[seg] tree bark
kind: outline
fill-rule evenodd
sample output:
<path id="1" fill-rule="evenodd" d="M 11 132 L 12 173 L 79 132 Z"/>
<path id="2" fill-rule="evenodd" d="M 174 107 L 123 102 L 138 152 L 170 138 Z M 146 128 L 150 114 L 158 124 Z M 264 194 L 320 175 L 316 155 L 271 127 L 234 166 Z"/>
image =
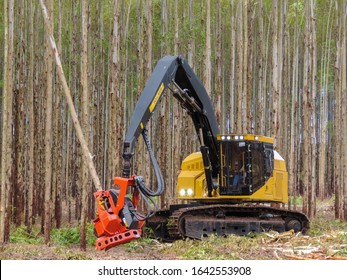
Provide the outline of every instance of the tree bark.
<path id="1" fill-rule="evenodd" d="M 30 10 L 29 16 L 30 20 L 29 27 L 29 54 L 28 77 L 28 108 L 29 126 L 28 130 L 29 136 L 28 146 L 29 150 L 28 157 L 28 209 L 27 230 L 29 233 L 32 231 L 33 219 L 33 209 L 34 187 L 34 149 L 35 141 L 34 136 L 35 132 L 34 105 L 34 14 L 34 0 L 30 0 L 29 8 Z"/>
<path id="2" fill-rule="evenodd" d="M 2 140 L 1 178 L 1 203 L 0 242 L 4 243 L 9 241 L 10 229 L 10 209 L 11 207 L 9 199 L 12 186 L 11 170 L 12 164 L 12 121 L 13 85 L 13 53 L 14 47 L 13 43 L 14 35 L 14 0 L 5 0 L 4 5 L 4 28 L 5 32 L 4 41 L 4 74 L 3 117 Z"/>
<path id="3" fill-rule="evenodd" d="M 52 121 L 53 89 L 52 81 L 53 77 L 53 56 L 52 51 L 49 44 L 49 37 L 50 36 L 46 35 L 46 47 L 45 60 L 46 82 L 45 97 L 46 101 L 45 116 L 45 176 L 44 201 L 44 227 L 45 243 L 50 244 L 51 219 L 51 210 L 52 199 L 51 195 L 52 183 L 52 135 L 51 137 L 52 129 Z M 53 31 L 53 0 L 47 0 L 47 8 L 48 14 L 51 19 L 49 29 Z"/>
<path id="4" fill-rule="evenodd" d="M 211 13 L 210 0 L 206 0 L 206 27 L 205 25 L 206 31 L 205 51 L 204 60 L 204 68 L 203 83 L 209 96 L 211 96 Z"/>
<path id="5" fill-rule="evenodd" d="M 279 43 L 278 42 L 278 0 L 273 0 L 272 3 L 272 91 L 271 89 L 272 95 L 272 102 L 271 113 L 270 115 L 272 124 L 271 129 L 271 135 L 275 138 L 274 149 L 276 149 L 279 138 L 280 129 L 279 116 L 279 102 L 280 98 L 279 81 L 279 66 L 278 47 Z"/>
<path id="6" fill-rule="evenodd" d="M 343 147 L 342 152 L 343 164 L 342 168 L 343 176 L 343 184 L 342 188 L 343 196 L 343 220 L 347 222 L 347 148 L 346 150 L 347 144 L 347 84 L 346 86 L 347 80 L 346 68 L 347 66 L 347 57 L 346 50 L 347 46 L 346 41 L 346 27 L 347 7 L 346 2 L 342 1 L 341 17 L 342 17 L 341 31 L 342 35 L 341 42 L 341 69 L 342 73 L 341 82 L 342 104 L 341 103 L 342 109 L 342 130 L 343 134 L 341 146 Z"/>
<path id="7" fill-rule="evenodd" d="M 82 121 L 81 119 L 83 133 L 87 136 L 86 142 L 88 146 L 89 124 L 89 103 L 90 98 L 88 82 L 88 35 L 89 13 L 89 1 L 84 0 L 82 3 L 82 27 L 81 50 L 82 48 L 81 57 L 81 76 L 82 98 Z M 88 171 L 88 167 L 85 161 L 82 162 L 81 175 L 82 198 L 81 205 L 82 206 L 81 213 L 80 236 L 80 246 L 81 250 L 86 251 L 86 227 L 88 212 L 88 196 L 90 191 L 89 184 Z"/>

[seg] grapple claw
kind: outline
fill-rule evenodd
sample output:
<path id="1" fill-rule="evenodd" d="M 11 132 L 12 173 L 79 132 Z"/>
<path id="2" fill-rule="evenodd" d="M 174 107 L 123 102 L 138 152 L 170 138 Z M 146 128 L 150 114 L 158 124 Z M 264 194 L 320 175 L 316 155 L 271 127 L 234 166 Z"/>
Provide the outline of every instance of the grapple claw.
<path id="1" fill-rule="evenodd" d="M 97 217 L 94 221 L 94 227 L 96 236 L 98 237 L 96 241 L 96 248 L 99 250 L 105 250 L 121 244 L 129 242 L 140 237 L 142 233 L 141 229 L 144 223 L 144 220 L 139 220 L 136 214 L 136 208 L 138 201 L 138 192 L 134 191 L 132 199 L 126 197 L 127 188 L 135 186 L 135 182 L 134 177 L 130 178 L 126 178 L 116 177 L 114 181 L 115 186 L 120 189 L 103 190 L 94 193 L 97 203 Z"/>

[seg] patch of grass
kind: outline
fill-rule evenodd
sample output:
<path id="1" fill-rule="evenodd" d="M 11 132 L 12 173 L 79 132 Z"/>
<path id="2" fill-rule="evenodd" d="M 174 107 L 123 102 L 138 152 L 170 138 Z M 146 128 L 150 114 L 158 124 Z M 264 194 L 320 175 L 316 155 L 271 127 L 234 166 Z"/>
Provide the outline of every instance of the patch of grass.
<path id="1" fill-rule="evenodd" d="M 60 256 L 61 259 L 72 260 L 87 260 L 91 259 L 85 253 L 78 250 L 68 249 L 65 247 L 56 247 L 54 251 L 56 255 Z"/>
<path id="2" fill-rule="evenodd" d="M 345 248 L 340 250 L 335 254 L 338 256 L 347 257 L 347 249 Z"/>
<path id="3" fill-rule="evenodd" d="M 145 247 L 153 245 L 154 241 L 154 240 L 150 238 L 143 237 L 138 239 L 137 239 L 123 245 L 126 249 L 127 252 L 142 252 Z"/>
<path id="4" fill-rule="evenodd" d="M 2 246 L 0 252 L 0 259 L 3 260 L 9 260 L 20 259 L 24 260 L 29 259 L 39 259 L 40 254 L 40 250 L 38 249 L 37 244 L 32 244 L 14 243 L 16 244 L 12 244 L 9 246 Z"/>
<path id="5" fill-rule="evenodd" d="M 212 235 L 207 238 L 202 240 L 178 240 L 163 250 L 164 254 L 166 252 L 174 253 L 177 257 L 184 259 L 205 260 L 234 260 L 246 258 L 257 250 L 261 241 L 261 234 L 253 238 L 244 236 L 240 236 L 230 235 L 227 237 Z"/>
<path id="6" fill-rule="evenodd" d="M 291 203 L 291 205 L 302 205 L 303 203 L 303 198 L 300 196 L 295 196 L 297 197 L 291 196 L 290 195 L 289 199 Z"/>
<path id="7" fill-rule="evenodd" d="M 347 245 L 347 232 L 339 232 L 337 235 L 337 241 L 339 241 L 339 242 Z"/>
<path id="8" fill-rule="evenodd" d="M 67 246 L 65 245 L 75 245 L 80 243 L 80 230 L 79 226 L 75 226 L 77 227 L 70 227 L 66 228 L 54 229 L 51 232 L 51 239 L 54 244 Z M 95 242 L 94 229 L 92 224 L 87 224 L 87 229 L 86 233 L 87 237 L 86 237 L 88 246 L 89 245 L 94 245 Z"/>
<path id="9" fill-rule="evenodd" d="M 17 228 L 15 228 L 12 232 L 11 230 L 10 241 L 12 243 L 31 244 L 39 244 L 43 243 L 43 238 L 37 230 L 33 230 L 30 234 L 28 231 L 26 226 L 21 226 Z"/>
<path id="10" fill-rule="evenodd" d="M 312 236 L 317 236 L 327 233 L 325 232 L 338 231 L 347 231 L 347 222 L 343 222 L 339 220 L 331 219 L 326 219 L 319 217 L 312 219 L 310 227 L 309 234 Z"/>

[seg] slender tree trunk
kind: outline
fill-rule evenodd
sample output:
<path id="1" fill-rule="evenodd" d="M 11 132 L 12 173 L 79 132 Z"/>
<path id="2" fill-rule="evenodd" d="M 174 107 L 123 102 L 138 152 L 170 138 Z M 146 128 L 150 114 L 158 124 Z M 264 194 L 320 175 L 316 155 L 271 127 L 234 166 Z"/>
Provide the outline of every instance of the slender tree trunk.
<path id="1" fill-rule="evenodd" d="M 280 91 L 279 88 L 279 66 L 278 47 L 279 43 L 278 42 L 278 0 L 273 0 L 272 3 L 272 102 L 271 113 L 270 115 L 272 124 L 271 129 L 271 133 L 274 138 L 275 136 L 275 141 L 274 148 L 276 149 L 280 131 L 279 114 Z"/>
<path id="2" fill-rule="evenodd" d="M 81 119 L 83 133 L 87 136 L 86 138 L 87 146 L 89 142 L 88 140 L 89 130 L 89 99 L 88 74 L 88 35 L 89 13 L 89 1 L 84 0 L 82 3 L 82 38 L 81 47 L 82 51 L 81 54 L 81 76 L 82 98 L 82 121 Z M 80 231 L 80 246 L 81 250 L 86 250 L 86 225 L 88 213 L 88 196 L 91 190 L 89 189 L 88 167 L 85 161 L 83 161 L 81 171 L 82 203 Z"/>
<path id="3" fill-rule="evenodd" d="M 259 38 L 259 46 L 257 51 L 258 61 L 258 89 L 256 94 L 257 96 L 257 109 L 256 113 L 257 113 L 255 120 L 255 133 L 264 134 L 264 99 L 267 97 L 263 91 L 264 78 L 263 73 L 264 73 L 265 55 L 265 43 L 264 33 L 265 35 L 264 28 L 264 14 L 263 9 L 264 9 L 262 0 L 260 0 L 258 7 L 258 17 L 259 30 L 257 34 Z"/>
<path id="4" fill-rule="evenodd" d="M 28 108 L 29 126 L 28 130 L 29 134 L 29 141 L 28 149 L 29 147 L 28 160 L 28 212 L 27 229 L 29 233 L 32 231 L 33 219 L 33 208 L 34 186 L 34 147 L 35 143 L 34 138 L 35 129 L 34 116 L 34 14 L 34 0 L 30 0 L 29 8 L 30 10 L 29 16 L 30 20 L 29 27 L 29 54 L 28 77 Z"/>
<path id="5" fill-rule="evenodd" d="M 63 177 L 64 157 L 62 152 L 64 148 L 63 145 L 62 125 L 64 122 L 61 117 L 62 115 L 61 109 L 63 105 L 61 98 L 61 88 L 59 84 L 59 80 L 55 79 L 56 86 L 55 99 L 54 109 L 55 113 L 54 136 L 54 162 L 57 162 L 57 164 L 53 166 L 53 176 L 55 184 L 54 189 L 55 189 L 54 202 L 54 208 L 56 227 L 59 228 L 61 227 L 62 219 L 62 191 Z M 62 0 L 59 0 L 59 4 L 58 35 L 58 50 L 61 54 L 62 48 L 62 12 L 63 14 Z"/>
<path id="6" fill-rule="evenodd" d="M 194 0 L 188 0 L 188 9 L 189 27 L 190 37 L 188 43 L 188 62 L 190 66 L 194 69 L 195 63 L 194 64 L 195 52 L 195 44 L 194 25 L 195 18 L 194 9 Z"/>
<path id="7" fill-rule="evenodd" d="M 238 1 L 238 5 L 236 13 L 237 13 L 237 36 L 236 34 L 237 45 L 237 99 L 236 118 L 235 123 L 236 133 L 243 133 L 242 129 L 243 115 L 243 109 L 242 111 L 243 105 L 243 69 L 243 35 L 242 37 L 243 31 L 242 17 L 243 11 L 243 6 L 242 1 Z"/>
<path id="8" fill-rule="evenodd" d="M 216 41 L 216 64 L 215 85 L 216 85 L 214 94 L 215 94 L 216 113 L 217 121 L 219 125 L 222 132 L 226 130 L 225 129 L 224 119 L 222 116 L 223 105 L 222 102 L 222 80 L 223 82 L 222 75 L 222 33 L 221 10 L 221 4 L 220 0 L 218 0 L 217 3 L 217 14 Z"/>
<path id="9" fill-rule="evenodd" d="M 341 48 L 341 67 L 342 75 L 341 79 L 342 107 L 342 130 L 343 134 L 341 146 L 345 148 L 342 149 L 343 166 L 342 164 L 343 184 L 342 188 L 343 196 L 343 220 L 347 222 L 347 148 L 346 150 L 347 144 L 347 84 L 346 86 L 347 80 L 346 68 L 347 66 L 347 56 L 346 51 L 347 47 L 346 40 L 346 26 L 347 8 L 346 1 L 342 1 L 342 7 L 341 12 L 342 18 L 341 31 L 342 35 Z"/>
<path id="10" fill-rule="evenodd" d="M 53 87 L 52 83 L 53 75 L 53 56 L 52 51 L 49 44 L 49 37 L 50 36 L 46 35 L 46 41 L 45 68 L 46 82 L 45 97 L 46 101 L 45 116 L 45 179 L 44 200 L 45 204 L 44 209 L 44 225 L 45 243 L 48 244 L 50 243 L 51 220 L 51 210 L 52 198 L 51 196 L 52 182 L 52 121 Z M 47 7 L 49 16 L 51 20 L 49 28 L 53 31 L 53 0 L 47 0 Z"/>
<path id="11" fill-rule="evenodd" d="M 243 27 L 243 66 L 242 77 L 243 75 L 242 82 L 243 83 L 242 90 L 242 133 L 248 133 L 247 129 L 248 127 L 248 114 L 251 113 L 247 110 L 248 108 L 248 100 L 249 102 L 248 95 L 248 49 L 248 19 L 247 21 L 248 15 L 248 6 L 251 4 L 247 1 L 243 1 L 243 11 L 242 15 Z"/>
<path id="12" fill-rule="evenodd" d="M 205 53 L 204 66 L 203 83 L 204 85 L 208 94 L 211 96 L 211 88 L 212 90 L 211 81 L 211 70 L 212 72 L 211 65 L 211 13 L 210 0 L 206 0 L 206 32 Z"/>
<path id="13" fill-rule="evenodd" d="M 10 227 L 10 210 L 11 206 L 9 201 L 12 182 L 11 174 L 12 160 L 12 114 L 13 92 L 13 53 L 14 47 L 13 43 L 14 35 L 14 0 L 5 0 L 4 5 L 4 28 L 5 32 L 4 41 L 4 75 L 3 116 L 2 139 L 2 149 L 1 172 L 1 206 L 0 241 L 3 243 L 9 241 Z"/>
<path id="14" fill-rule="evenodd" d="M 246 98 L 246 107 L 245 105 L 246 113 L 245 111 L 246 120 L 245 125 L 246 123 L 245 132 L 248 133 L 254 133 L 253 114 L 254 116 L 253 110 L 254 112 L 253 105 L 253 77 L 255 72 L 253 68 L 254 48 L 254 5 L 252 1 L 249 1 L 246 11 L 247 13 L 247 17 L 245 29 L 247 29 L 247 33 L 245 36 L 246 39 L 245 44 L 247 44 L 247 55 L 248 57 L 246 62 L 247 64 L 247 69 L 244 70 L 247 72 L 247 87 L 245 90 Z"/>
<path id="15" fill-rule="evenodd" d="M 335 204 L 335 218 L 339 219 L 342 217 L 341 212 L 341 202 L 342 198 L 341 193 L 341 142 L 341 137 L 340 133 L 341 129 L 341 107 L 338 105 L 341 104 L 341 81 L 340 77 L 341 69 L 341 40 L 340 36 L 341 28 L 340 21 L 339 12 L 341 8 L 337 3 L 336 8 L 336 12 L 337 14 L 335 26 L 335 35 L 336 49 L 334 71 L 334 178 L 333 176 L 334 182 Z"/>
<path id="16" fill-rule="evenodd" d="M 235 10 L 234 1 L 230 1 L 231 23 L 231 42 L 230 40 L 231 45 L 230 52 L 231 50 L 230 57 L 230 68 L 231 66 L 230 75 L 230 91 L 229 89 L 230 99 L 229 101 L 230 103 L 228 112 L 229 116 L 229 120 L 228 131 L 229 133 L 234 131 L 235 127 L 235 100 L 236 102 L 235 93 L 235 83 L 236 79 L 235 74 L 235 63 L 236 59 L 235 58 L 236 44 L 235 39 L 236 31 L 235 14 Z"/>
<path id="17" fill-rule="evenodd" d="M 310 4 L 307 0 L 305 3 L 305 15 L 304 44 L 304 57 L 303 80 L 303 115 L 302 138 L 303 146 L 302 150 L 303 172 L 303 211 L 311 218 L 310 193 L 312 189 L 311 183 L 312 170 L 310 166 L 312 162 L 310 150 L 311 142 L 310 127 L 311 99 L 312 89 L 311 85 L 312 73 L 312 65 L 311 46 L 310 33 L 311 35 L 310 14 Z"/>
<path id="18" fill-rule="evenodd" d="M 299 65 L 298 66 L 299 56 L 298 31 L 298 19 L 296 15 L 295 27 L 294 31 L 293 50 L 292 84 L 291 97 L 290 122 L 290 132 L 289 159 L 288 167 L 289 179 L 289 195 L 295 198 L 296 192 L 296 182 L 295 178 L 296 174 L 295 166 L 297 165 L 296 154 L 296 150 L 299 148 L 295 145 L 297 136 L 296 133 L 296 114 L 298 101 L 297 98 L 297 93 L 298 89 L 297 84 L 297 78 L 299 70 L 298 71 Z M 289 200 L 289 204 L 291 203 Z M 291 205 L 288 206 L 291 207 Z"/>
<path id="19" fill-rule="evenodd" d="M 18 20 L 16 26 L 17 33 L 16 38 L 19 41 L 15 43 L 14 53 L 14 62 L 15 66 L 18 70 L 14 72 L 14 77 L 16 82 L 14 86 L 14 91 L 15 93 L 13 102 L 14 104 L 14 110 L 13 114 L 14 124 L 13 128 L 15 141 L 13 147 L 13 188 L 12 205 L 14 205 L 12 216 L 12 221 L 18 228 L 22 223 L 23 214 L 25 211 L 26 197 L 23 190 L 25 190 L 24 184 L 25 170 L 25 126 L 25 112 L 24 110 L 25 106 L 24 102 L 25 82 L 26 81 L 25 72 L 26 67 L 25 60 L 26 52 L 20 51 L 27 48 L 26 46 L 24 22 L 26 18 L 25 15 L 24 1 L 18 1 L 15 10 L 15 16 Z"/>
<path id="20" fill-rule="evenodd" d="M 328 88 L 329 72 L 328 72 L 330 61 L 331 32 L 332 28 L 331 27 L 330 21 L 333 3 L 332 4 L 332 0 L 330 0 L 328 16 L 326 33 L 325 38 L 325 44 L 323 44 L 322 53 L 324 49 L 324 59 L 322 59 L 321 77 L 320 102 L 320 131 L 319 133 L 320 137 L 319 156 L 318 193 L 318 197 L 322 200 L 326 197 L 330 173 L 327 172 L 328 167 L 327 164 L 327 157 L 328 133 L 327 129 L 328 119 L 327 112 L 328 114 Z"/>

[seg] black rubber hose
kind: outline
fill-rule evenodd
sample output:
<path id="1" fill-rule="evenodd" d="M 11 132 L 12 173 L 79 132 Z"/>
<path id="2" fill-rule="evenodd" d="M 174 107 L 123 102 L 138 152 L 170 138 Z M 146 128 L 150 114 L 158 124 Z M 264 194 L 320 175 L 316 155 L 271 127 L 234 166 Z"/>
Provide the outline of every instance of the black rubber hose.
<path id="1" fill-rule="evenodd" d="M 147 131 L 145 128 L 142 133 L 150 158 L 156 177 L 157 181 L 157 190 L 153 191 L 147 187 L 146 186 L 142 178 L 143 177 L 137 177 L 135 178 L 137 182 L 141 187 L 146 195 L 149 196 L 153 197 L 154 196 L 158 196 L 162 194 L 164 190 L 164 182 L 162 174 L 158 163 L 155 157 L 153 152 L 148 138 Z"/>
<path id="2" fill-rule="evenodd" d="M 158 196 L 162 194 L 164 190 L 164 182 L 162 174 L 158 163 L 154 155 L 150 142 L 148 138 L 147 130 L 145 128 L 142 133 L 150 158 L 156 176 L 157 182 L 157 189 L 158 190 L 154 191 L 147 187 L 144 181 L 142 176 L 135 176 L 136 187 L 138 190 L 146 205 L 147 211 L 147 215 L 143 214 L 136 211 L 133 214 L 140 220 L 145 220 L 155 214 L 157 209 L 157 206 L 153 198 L 154 196 Z"/>

